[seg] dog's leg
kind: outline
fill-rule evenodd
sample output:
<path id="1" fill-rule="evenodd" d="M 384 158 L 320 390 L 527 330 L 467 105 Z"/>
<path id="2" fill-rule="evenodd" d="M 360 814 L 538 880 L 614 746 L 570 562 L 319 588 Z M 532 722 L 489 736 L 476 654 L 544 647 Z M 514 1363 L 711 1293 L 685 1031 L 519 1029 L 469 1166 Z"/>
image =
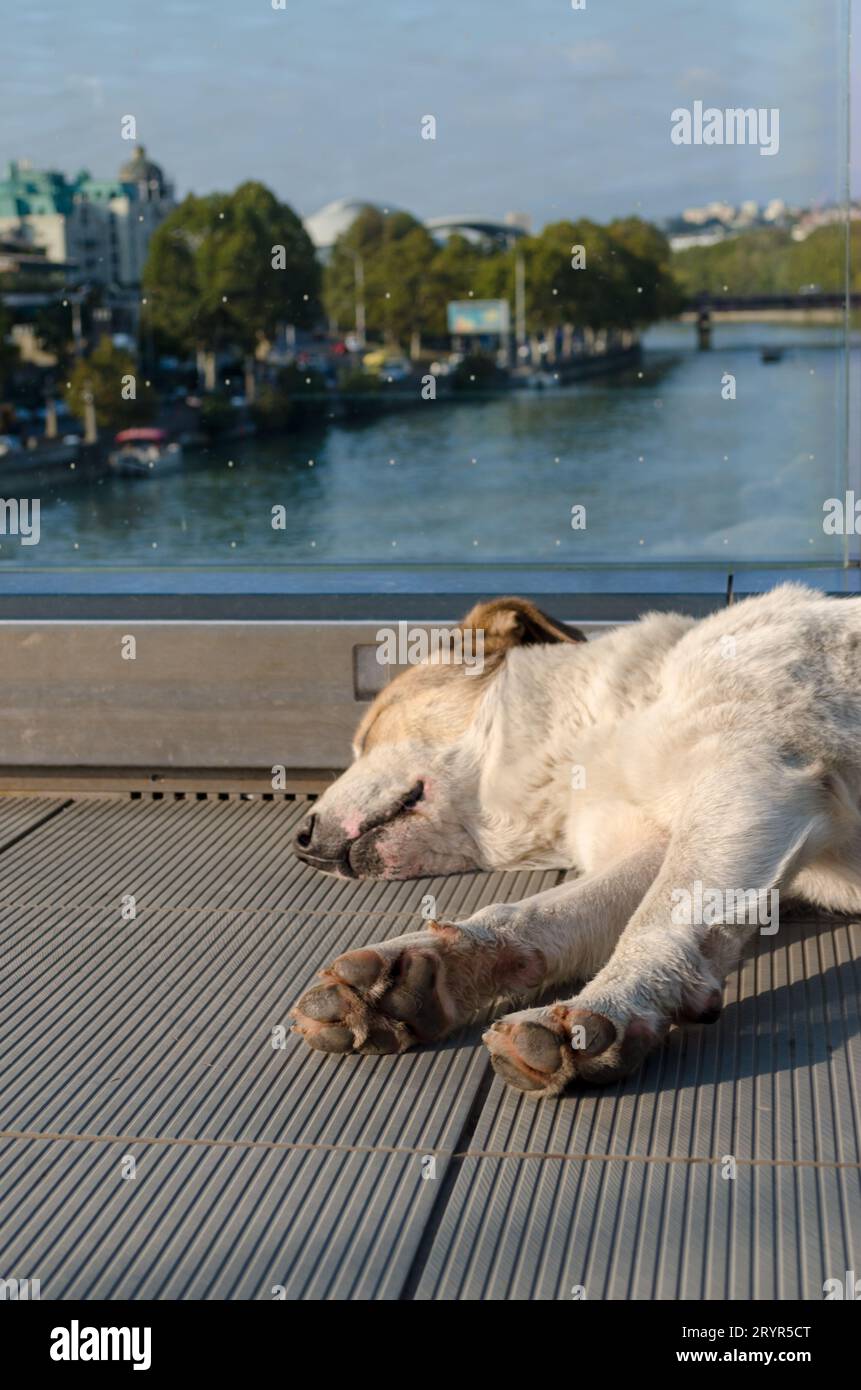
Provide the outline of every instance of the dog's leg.
<path id="1" fill-rule="evenodd" d="M 294 1011 L 296 1029 L 311 1046 L 330 1052 L 394 1052 L 438 1038 L 465 1022 L 474 1012 L 500 998 L 514 999 L 541 985 L 587 977 L 607 961 L 625 925 L 660 869 L 665 846 L 656 844 L 637 851 L 603 871 L 558 886 L 517 903 L 486 906 L 458 925 L 432 922 L 426 929 L 344 954 L 321 973 L 321 983 L 304 994 Z"/>
<path id="2" fill-rule="evenodd" d="M 744 764 L 730 765 L 698 782 L 683 818 L 683 827 L 672 838 L 658 875 L 625 929 L 610 960 L 576 997 L 545 1008 L 525 1010 L 500 1019 L 485 1036 L 496 1069 L 506 1081 L 537 1096 L 557 1094 L 575 1077 L 598 1084 L 612 1081 L 634 1069 L 674 1022 L 711 1021 L 719 1014 L 723 979 L 759 922 L 736 908 L 744 900 L 768 904 L 770 891 L 785 885 L 828 844 L 831 827 L 828 784 L 821 774 L 787 767 L 775 761 L 754 771 Z M 687 904 L 724 904 L 723 911 L 687 911 Z"/>

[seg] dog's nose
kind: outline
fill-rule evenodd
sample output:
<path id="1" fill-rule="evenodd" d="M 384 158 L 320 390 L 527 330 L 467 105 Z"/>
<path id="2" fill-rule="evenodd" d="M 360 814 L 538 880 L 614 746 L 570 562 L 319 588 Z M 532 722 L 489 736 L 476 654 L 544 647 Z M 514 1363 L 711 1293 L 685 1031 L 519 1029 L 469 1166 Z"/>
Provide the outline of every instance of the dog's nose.
<path id="1" fill-rule="evenodd" d="M 293 837 L 293 849 L 296 856 L 304 863 L 324 872 L 338 873 L 343 876 L 352 876 L 348 855 L 349 841 L 336 820 L 314 813 L 307 816 Z"/>
<path id="2" fill-rule="evenodd" d="M 316 815 L 310 814 L 303 822 L 294 839 L 294 845 L 297 851 L 308 851 L 312 848 L 314 828 L 316 820 Z"/>

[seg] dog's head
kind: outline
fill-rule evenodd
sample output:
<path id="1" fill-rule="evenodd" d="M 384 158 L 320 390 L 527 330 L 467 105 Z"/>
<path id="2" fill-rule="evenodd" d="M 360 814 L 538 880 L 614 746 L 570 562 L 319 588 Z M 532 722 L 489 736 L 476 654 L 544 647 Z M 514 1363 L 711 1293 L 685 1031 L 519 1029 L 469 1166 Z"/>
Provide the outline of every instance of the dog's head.
<path id="1" fill-rule="evenodd" d="M 318 800 L 293 841 L 298 858 L 323 871 L 346 877 L 400 879 L 486 868 L 478 836 L 486 787 L 482 764 L 497 721 L 506 718 L 505 701 L 489 703 L 487 696 L 514 648 L 586 640 L 578 630 L 552 620 L 525 599 L 503 598 L 476 605 L 456 631 L 458 651 L 483 652 L 482 668 L 453 659 L 450 650 L 437 650 L 430 658 L 403 671 L 373 700 L 356 733 L 353 764 Z"/>

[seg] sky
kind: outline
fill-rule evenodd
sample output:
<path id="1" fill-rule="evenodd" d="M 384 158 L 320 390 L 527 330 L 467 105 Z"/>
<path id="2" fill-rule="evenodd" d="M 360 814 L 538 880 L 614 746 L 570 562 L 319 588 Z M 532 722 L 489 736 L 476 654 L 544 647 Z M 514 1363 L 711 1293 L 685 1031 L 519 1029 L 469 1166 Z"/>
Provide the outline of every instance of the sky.
<path id="1" fill-rule="evenodd" d="M 845 131 L 848 0 L 586 0 L 582 10 L 556 0 L 282 0 L 194 0 L 44 0 L 26 6 L 0 0 L 0 42 L 7 57 L 0 92 L 0 161 L 27 157 L 36 165 L 112 177 L 131 150 L 121 134 L 122 117 L 135 116 L 138 138 L 174 181 L 179 194 L 231 188 L 248 177 L 262 180 L 304 217 L 340 196 L 409 209 L 419 216 L 527 212 L 536 227 L 561 217 L 605 218 L 635 212 L 658 220 L 712 199 L 767 201 L 775 196 L 805 206 L 836 200 L 843 191 L 847 153 Z M 706 106 L 779 108 L 780 148 L 772 157 L 751 146 L 679 146 L 670 141 L 671 113 L 700 99 Z M 436 139 L 421 139 L 422 117 L 435 118 Z M 859 158 L 861 127 L 855 110 L 855 160 Z"/>

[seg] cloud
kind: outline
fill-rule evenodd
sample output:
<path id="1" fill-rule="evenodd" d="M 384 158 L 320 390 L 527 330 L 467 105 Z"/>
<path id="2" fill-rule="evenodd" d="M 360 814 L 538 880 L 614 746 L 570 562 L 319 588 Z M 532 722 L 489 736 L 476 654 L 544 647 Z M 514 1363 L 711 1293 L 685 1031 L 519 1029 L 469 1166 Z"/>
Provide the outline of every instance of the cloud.
<path id="1" fill-rule="evenodd" d="M 564 47 L 563 54 L 570 66 L 579 72 L 590 75 L 616 75 L 620 69 L 617 52 L 614 45 L 604 40 L 595 39 Z"/>
<path id="2" fill-rule="evenodd" d="M 706 84 L 711 84 L 720 81 L 719 75 L 714 68 L 698 66 L 687 68 L 681 75 L 679 79 L 679 85 L 684 88 L 696 87 L 700 88 Z"/>
<path id="3" fill-rule="evenodd" d="M 90 92 L 94 109 L 99 110 L 104 108 L 105 101 L 103 80 L 97 76 L 90 76 L 75 74 L 66 75 L 64 80 L 66 85 L 79 92 Z"/>

